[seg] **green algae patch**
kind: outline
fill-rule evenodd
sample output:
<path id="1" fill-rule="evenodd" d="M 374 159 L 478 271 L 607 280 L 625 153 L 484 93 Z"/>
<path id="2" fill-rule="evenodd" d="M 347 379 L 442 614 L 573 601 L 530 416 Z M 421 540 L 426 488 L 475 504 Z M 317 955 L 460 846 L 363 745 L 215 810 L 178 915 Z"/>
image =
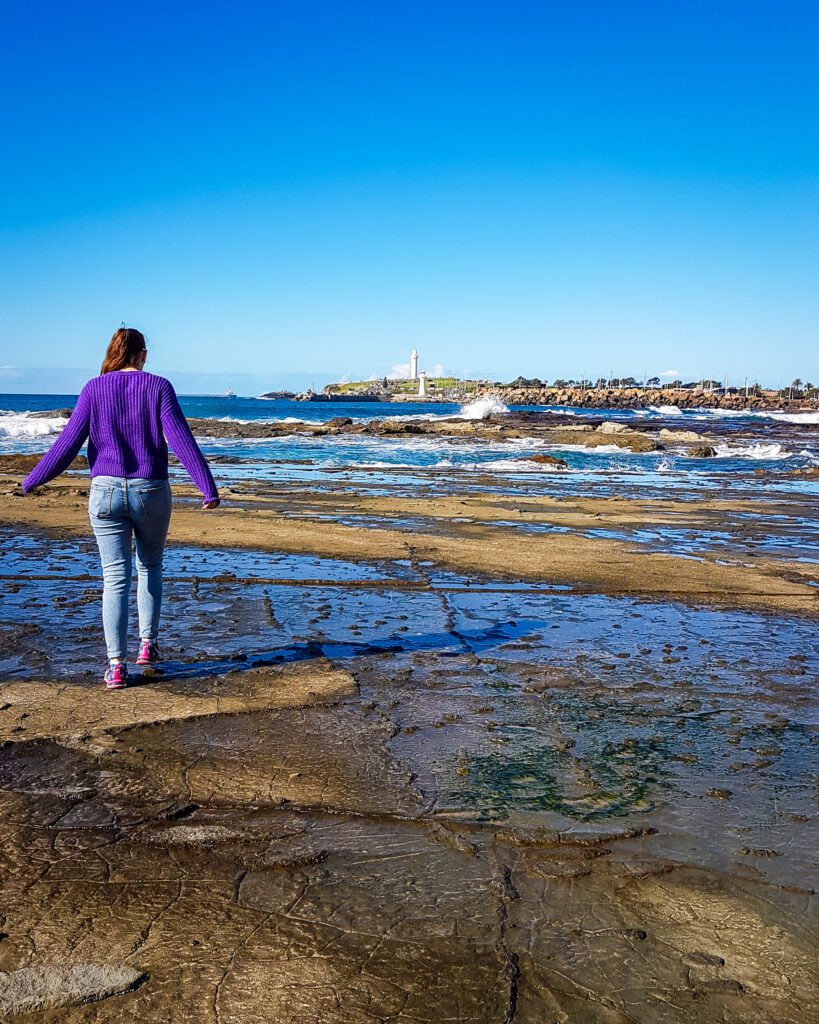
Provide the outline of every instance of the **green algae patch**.
<path id="1" fill-rule="evenodd" d="M 462 764 L 457 771 L 462 780 L 450 798 L 464 807 L 476 811 L 479 820 L 492 821 L 503 820 L 515 813 L 555 813 L 577 820 L 589 821 L 623 816 L 653 809 L 654 803 L 650 791 L 656 782 L 660 746 L 656 741 L 638 740 L 619 744 L 607 743 L 597 757 L 579 762 L 568 753 L 546 744 L 476 755 Z"/>

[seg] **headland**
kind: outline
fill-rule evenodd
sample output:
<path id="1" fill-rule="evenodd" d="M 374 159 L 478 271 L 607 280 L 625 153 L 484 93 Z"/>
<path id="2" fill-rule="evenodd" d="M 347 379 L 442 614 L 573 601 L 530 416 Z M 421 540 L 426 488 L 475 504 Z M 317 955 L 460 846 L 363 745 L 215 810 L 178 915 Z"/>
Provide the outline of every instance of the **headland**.
<path id="1" fill-rule="evenodd" d="M 621 409 L 674 407 L 681 409 L 699 409 L 813 411 L 819 410 L 819 390 L 810 384 L 797 388 L 771 389 L 760 386 L 728 387 L 715 382 L 664 387 L 624 383 L 570 384 L 561 381 L 552 385 L 521 378 L 506 384 L 479 380 L 463 380 L 453 377 L 433 377 L 424 375 L 420 378 L 371 380 L 327 385 L 321 392 L 310 391 L 296 397 L 300 400 L 342 402 L 465 402 L 480 398 L 495 398 L 509 406 L 566 406 L 574 408 Z M 275 397 L 276 392 L 262 397 Z"/>

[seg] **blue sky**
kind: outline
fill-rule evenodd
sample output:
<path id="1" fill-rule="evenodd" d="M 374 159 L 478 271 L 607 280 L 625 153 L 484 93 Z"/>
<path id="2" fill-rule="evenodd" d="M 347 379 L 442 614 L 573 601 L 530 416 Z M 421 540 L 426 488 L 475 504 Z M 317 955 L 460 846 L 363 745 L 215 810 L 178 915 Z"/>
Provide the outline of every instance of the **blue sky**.
<path id="1" fill-rule="evenodd" d="M 106 341 L 123 319 L 148 334 L 152 370 L 173 376 L 181 390 L 219 391 L 231 384 L 243 393 L 388 372 L 418 346 L 423 366 L 494 378 L 661 374 L 759 379 L 773 384 L 819 376 L 819 77 L 819 7 L 805 3 L 372 3 L 240 3 L 42 3 L 3 5 L 0 74 L 4 142 L 0 170 L 0 391 L 70 391 L 97 370 Z"/>

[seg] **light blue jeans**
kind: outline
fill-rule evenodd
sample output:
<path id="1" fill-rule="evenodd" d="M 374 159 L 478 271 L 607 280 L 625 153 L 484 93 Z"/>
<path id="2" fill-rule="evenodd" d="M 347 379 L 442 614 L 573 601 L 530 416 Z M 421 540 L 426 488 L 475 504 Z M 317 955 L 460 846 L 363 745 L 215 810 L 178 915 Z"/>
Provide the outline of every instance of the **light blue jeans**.
<path id="1" fill-rule="evenodd" d="M 162 602 L 162 564 L 172 505 L 171 487 L 167 480 L 99 476 L 92 479 L 89 500 L 89 516 L 99 549 L 103 575 L 102 619 L 108 658 L 125 659 L 127 651 L 128 606 L 132 571 L 131 540 L 135 540 L 138 577 L 137 600 L 140 637 L 156 643 Z"/>

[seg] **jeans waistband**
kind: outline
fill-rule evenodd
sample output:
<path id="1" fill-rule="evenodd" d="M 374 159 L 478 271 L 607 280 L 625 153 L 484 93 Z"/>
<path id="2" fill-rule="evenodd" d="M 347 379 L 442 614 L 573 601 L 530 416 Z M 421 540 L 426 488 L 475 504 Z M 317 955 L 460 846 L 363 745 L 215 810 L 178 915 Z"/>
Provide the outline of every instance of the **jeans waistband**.
<path id="1" fill-rule="evenodd" d="M 119 486 L 126 490 L 129 485 L 135 485 L 140 486 L 145 485 L 170 484 L 166 478 L 140 478 L 136 477 L 130 478 L 99 475 L 91 478 L 91 484 L 101 484 L 105 486 Z"/>

